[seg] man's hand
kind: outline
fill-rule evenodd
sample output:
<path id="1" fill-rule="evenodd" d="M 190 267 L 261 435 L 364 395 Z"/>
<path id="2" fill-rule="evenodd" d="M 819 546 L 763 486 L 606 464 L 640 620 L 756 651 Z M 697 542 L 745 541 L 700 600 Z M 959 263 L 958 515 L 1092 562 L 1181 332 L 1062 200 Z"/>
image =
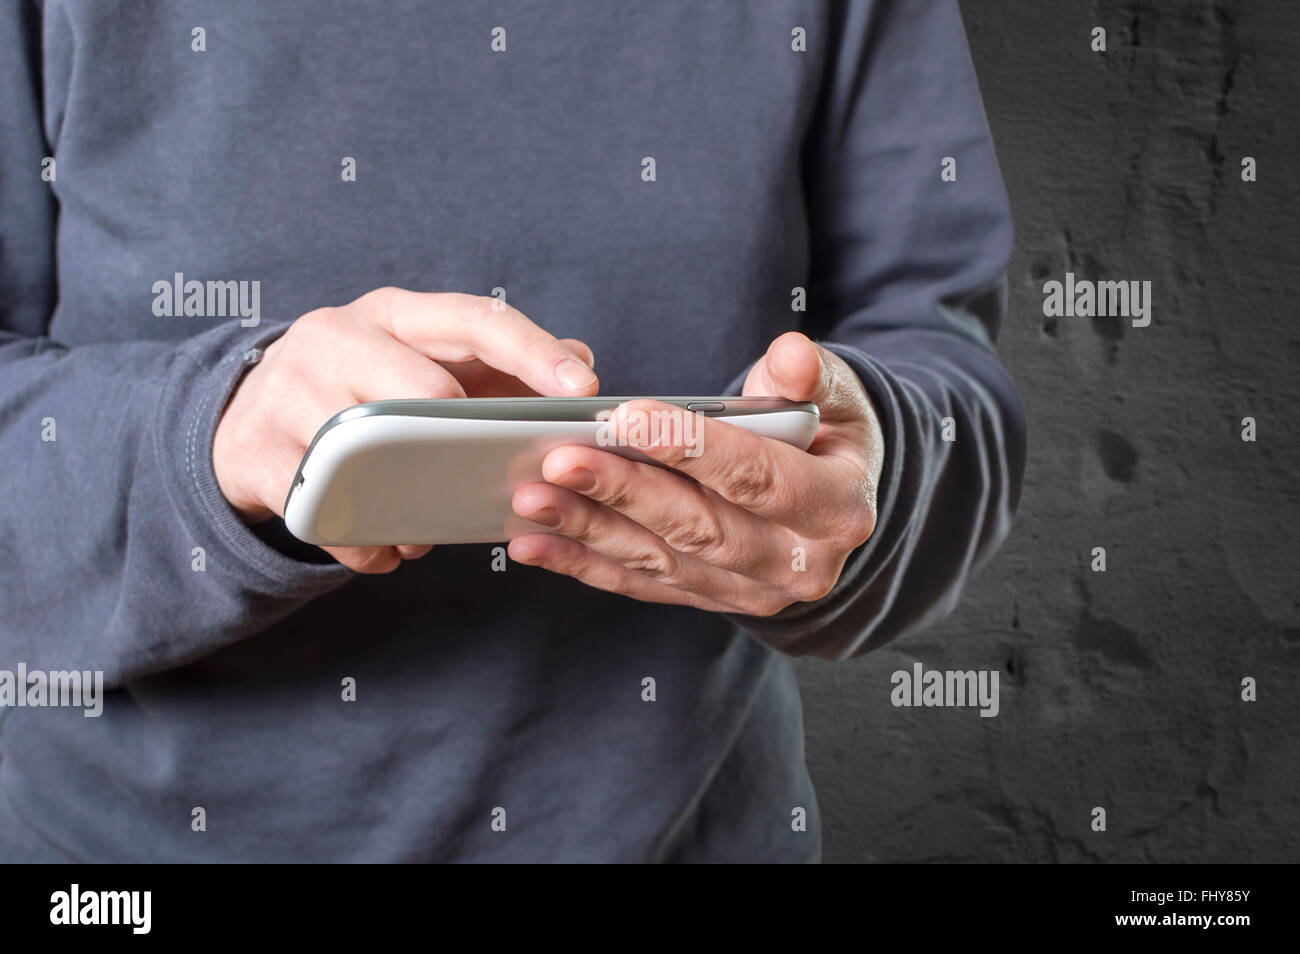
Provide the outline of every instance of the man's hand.
<path id="1" fill-rule="evenodd" d="M 613 433 L 623 442 L 673 470 L 628 460 L 600 449 L 575 446 L 558 447 L 543 460 L 544 483 L 532 483 L 517 490 L 512 506 L 520 516 L 554 529 L 554 533 L 526 533 L 510 541 L 510 558 L 572 576 L 594 587 L 646 601 L 688 605 L 706 610 L 770 616 L 794 602 L 818 600 L 833 588 L 850 553 L 869 538 L 875 528 L 877 487 L 883 462 L 883 433 L 869 398 L 853 370 L 838 356 L 792 331 L 775 340 L 748 376 L 742 393 L 817 402 L 822 416 L 818 433 L 808 452 L 707 417 L 698 421 L 699 455 L 690 457 L 682 441 L 655 443 L 656 435 L 628 425 L 633 414 L 654 422 L 652 411 L 673 411 L 658 402 L 637 400 L 621 406 L 610 420 Z"/>
<path id="2" fill-rule="evenodd" d="M 285 497 L 304 451 L 320 426 L 334 414 L 354 404 L 383 399 L 521 395 L 592 396 L 598 389 L 590 348 L 576 340 L 559 340 L 499 300 L 460 294 L 424 294 L 382 287 L 343 307 L 318 309 L 301 317 L 267 349 L 262 359 L 243 379 L 224 412 L 214 437 L 213 462 L 217 482 L 226 500 L 250 525 L 283 513 Z M 389 572 L 408 559 L 425 555 L 429 546 L 325 547 L 339 562 L 359 572 Z"/>

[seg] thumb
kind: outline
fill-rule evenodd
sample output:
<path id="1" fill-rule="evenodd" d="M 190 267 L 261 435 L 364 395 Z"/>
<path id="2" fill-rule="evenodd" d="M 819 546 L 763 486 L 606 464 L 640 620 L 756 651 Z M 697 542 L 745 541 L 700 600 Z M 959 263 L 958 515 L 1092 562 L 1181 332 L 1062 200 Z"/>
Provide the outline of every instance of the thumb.
<path id="1" fill-rule="evenodd" d="M 839 357 L 798 332 L 787 332 L 773 341 L 765 354 L 750 371 L 742 391 L 744 396 L 775 396 L 794 401 L 812 402 L 818 405 L 823 420 L 843 420 L 862 416 L 864 397 L 861 385 L 851 368 Z"/>
<path id="2" fill-rule="evenodd" d="M 572 353 L 583 363 L 594 370 L 594 354 L 589 345 L 579 339 L 567 338 L 559 339 L 559 343 Z"/>

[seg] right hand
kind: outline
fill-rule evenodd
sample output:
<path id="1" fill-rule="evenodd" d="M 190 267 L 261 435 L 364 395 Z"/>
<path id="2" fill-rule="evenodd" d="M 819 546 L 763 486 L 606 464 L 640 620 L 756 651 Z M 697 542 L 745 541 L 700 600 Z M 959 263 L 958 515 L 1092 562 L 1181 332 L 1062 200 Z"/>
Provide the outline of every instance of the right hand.
<path id="1" fill-rule="evenodd" d="M 591 350 L 577 339 L 559 340 L 498 299 L 451 293 L 417 293 L 395 288 L 379 288 L 342 307 L 317 309 L 298 318 L 244 377 L 224 411 L 214 437 L 213 464 L 218 486 L 234 510 L 250 525 L 283 514 L 284 501 L 304 451 L 322 424 L 336 413 L 355 404 L 385 399 L 523 395 L 592 396 L 598 391 Z M 361 573 L 385 573 L 430 551 L 430 546 L 324 547 L 339 562 Z"/>

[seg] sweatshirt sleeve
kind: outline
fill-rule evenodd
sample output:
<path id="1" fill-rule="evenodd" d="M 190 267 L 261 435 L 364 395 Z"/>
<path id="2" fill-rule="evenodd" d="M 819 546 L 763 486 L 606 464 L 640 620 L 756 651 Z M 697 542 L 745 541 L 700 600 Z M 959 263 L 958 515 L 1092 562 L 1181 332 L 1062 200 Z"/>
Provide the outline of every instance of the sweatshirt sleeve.
<path id="1" fill-rule="evenodd" d="M 211 463 L 211 440 L 228 396 L 256 351 L 284 330 L 285 322 L 244 329 L 235 319 L 180 343 L 148 340 L 66 346 L 48 336 L 57 297 L 55 261 L 56 201 L 41 174 L 43 158 L 52 154 L 41 125 L 40 12 L 30 0 L 21 0 L 0 15 L 0 539 L 0 668 L 104 670 L 107 685 L 178 665 L 263 629 L 305 601 L 343 583 L 351 575 L 344 567 L 297 562 L 268 545 L 241 522 L 218 490 Z"/>
<path id="2" fill-rule="evenodd" d="M 823 85 L 805 145 L 802 171 L 812 239 L 806 331 L 855 369 L 880 416 L 887 444 L 875 532 L 849 559 L 834 590 L 820 601 L 793 605 L 772 618 L 733 616 L 733 620 L 772 648 L 788 654 L 840 659 L 860 654 L 943 618 L 954 608 L 969 577 L 1006 536 L 1019 496 L 1025 461 L 1025 421 L 1021 399 L 993 349 L 1006 298 L 1005 270 L 1014 239 L 1009 209 L 956 0 L 910 0 L 835 5 L 823 37 L 808 40 L 828 44 Z"/>

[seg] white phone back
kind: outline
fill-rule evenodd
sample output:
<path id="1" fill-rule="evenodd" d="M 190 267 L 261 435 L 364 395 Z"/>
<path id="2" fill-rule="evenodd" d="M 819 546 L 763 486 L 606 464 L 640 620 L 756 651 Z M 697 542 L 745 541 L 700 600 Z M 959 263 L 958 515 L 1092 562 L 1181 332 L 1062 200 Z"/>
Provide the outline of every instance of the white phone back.
<path id="1" fill-rule="evenodd" d="M 407 545 L 504 542 L 523 532 L 537 532 L 544 529 L 515 515 L 510 507 L 514 492 L 525 484 L 542 480 L 541 462 L 551 449 L 568 444 L 599 446 L 602 421 L 516 421 L 446 418 L 384 414 L 354 418 L 330 427 L 311 449 L 286 507 L 285 520 L 289 530 L 302 541 L 319 545 Z M 769 412 L 713 418 L 806 449 L 817 433 L 818 416 L 802 410 L 774 410 Z M 633 459 L 646 459 L 633 449 L 611 446 L 603 448 Z"/>

